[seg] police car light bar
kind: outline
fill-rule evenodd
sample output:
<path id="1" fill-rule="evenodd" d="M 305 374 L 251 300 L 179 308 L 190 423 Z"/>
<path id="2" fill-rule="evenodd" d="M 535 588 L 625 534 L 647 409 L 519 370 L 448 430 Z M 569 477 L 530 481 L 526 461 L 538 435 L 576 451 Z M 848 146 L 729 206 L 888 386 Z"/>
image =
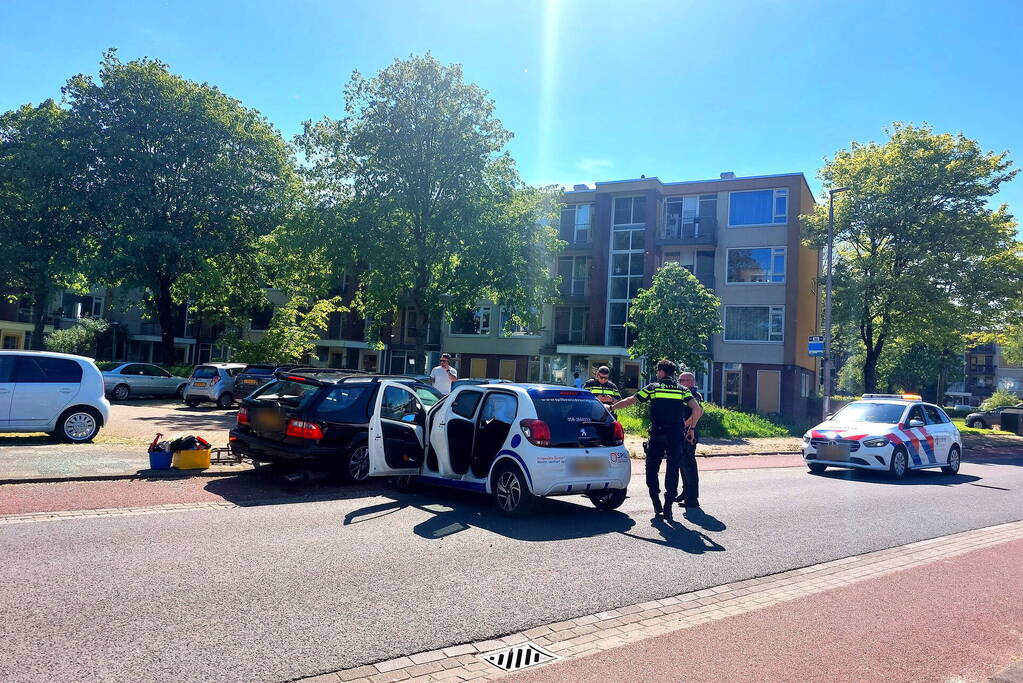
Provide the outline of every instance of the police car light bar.
<path id="1" fill-rule="evenodd" d="M 911 401 L 922 401 L 922 396 L 915 394 L 883 394 L 873 393 L 871 394 L 863 394 L 860 399 L 897 399 Z"/>

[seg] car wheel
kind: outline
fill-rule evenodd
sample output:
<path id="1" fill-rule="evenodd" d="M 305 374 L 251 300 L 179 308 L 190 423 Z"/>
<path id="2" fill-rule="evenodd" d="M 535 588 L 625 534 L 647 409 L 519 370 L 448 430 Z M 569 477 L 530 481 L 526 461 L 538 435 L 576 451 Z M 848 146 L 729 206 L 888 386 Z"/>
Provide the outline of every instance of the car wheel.
<path id="1" fill-rule="evenodd" d="M 234 401 L 233 395 L 229 392 L 224 392 L 217 400 L 217 404 L 218 408 L 224 409 L 228 409 L 233 405 Z"/>
<path id="2" fill-rule="evenodd" d="M 94 409 L 86 407 L 78 407 L 67 410 L 59 419 L 57 425 L 57 435 L 63 441 L 70 443 L 86 443 L 91 441 L 100 430 L 100 415 Z"/>
<path id="3" fill-rule="evenodd" d="M 178 400 L 184 399 L 184 392 L 187 385 L 183 384 L 177 388 L 176 392 L 176 396 Z"/>
<path id="4" fill-rule="evenodd" d="M 825 472 L 828 467 L 826 464 L 816 463 L 808 463 L 807 465 L 810 473 L 819 474 Z"/>
<path id="5" fill-rule="evenodd" d="M 623 504 L 627 497 L 627 491 L 624 489 L 608 489 L 600 491 L 588 493 L 587 496 L 595 507 L 600 510 L 607 511 L 615 510 Z"/>
<path id="6" fill-rule="evenodd" d="M 946 474 L 957 474 L 959 470 L 961 462 L 961 455 L 959 447 L 955 445 L 953 445 L 949 452 L 948 463 L 947 465 L 941 467 L 941 471 Z"/>
<path id="7" fill-rule="evenodd" d="M 186 399 L 185 402 L 186 406 L 193 408 L 197 407 L 200 403 L 200 401 L 192 399 Z"/>
<path id="8" fill-rule="evenodd" d="M 535 506 L 537 498 L 530 490 L 528 483 L 522 472 L 516 465 L 504 464 L 495 471 L 493 476 L 492 493 L 496 506 L 501 514 L 510 517 L 522 517 L 528 515 Z"/>
<path id="9" fill-rule="evenodd" d="M 967 426 L 971 428 L 978 429 L 986 429 L 986 424 L 982 420 L 976 419 L 970 422 Z"/>
<path id="10" fill-rule="evenodd" d="M 347 482 L 352 483 L 361 483 L 366 481 L 369 476 L 369 456 L 368 443 L 364 441 L 360 441 L 351 448 L 343 457 L 341 474 L 343 479 Z"/>
<path id="11" fill-rule="evenodd" d="M 909 469 L 906 450 L 899 448 L 893 452 L 890 465 L 890 473 L 893 478 L 897 480 L 902 480 L 905 476 Z"/>
<path id="12" fill-rule="evenodd" d="M 111 398 L 118 401 L 124 401 L 130 396 L 130 387 L 125 384 L 117 384 L 111 392 Z"/>

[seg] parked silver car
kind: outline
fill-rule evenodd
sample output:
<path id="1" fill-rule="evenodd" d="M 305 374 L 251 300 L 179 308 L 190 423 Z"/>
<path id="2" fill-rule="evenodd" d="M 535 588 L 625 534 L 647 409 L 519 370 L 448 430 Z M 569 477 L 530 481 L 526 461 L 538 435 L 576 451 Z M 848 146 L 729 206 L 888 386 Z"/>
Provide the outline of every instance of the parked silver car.
<path id="1" fill-rule="evenodd" d="M 181 398 L 188 381 L 185 377 L 176 376 L 159 366 L 143 363 L 126 363 L 109 366 L 102 372 L 105 392 L 112 400 L 123 401 L 134 395 L 173 396 Z"/>
<path id="2" fill-rule="evenodd" d="M 235 363 L 208 363 L 196 367 L 188 381 L 183 393 L 184 402 L 190 407 L 194 407 L 203 402 L 215 402 L 219 408 L 225 409 L 231 407 L 235 400 L 235 378 L 246 368 L 245 364 Z"/>

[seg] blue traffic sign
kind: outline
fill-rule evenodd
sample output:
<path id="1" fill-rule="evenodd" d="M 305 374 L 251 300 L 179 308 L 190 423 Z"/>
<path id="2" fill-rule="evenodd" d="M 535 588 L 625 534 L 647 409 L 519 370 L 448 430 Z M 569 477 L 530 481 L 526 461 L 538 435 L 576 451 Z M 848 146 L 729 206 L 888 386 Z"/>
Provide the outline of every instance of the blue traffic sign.
<path id="1" fill-rule="evenodd" d="M 808 341 L 808 354 L 813 357 L 824 357 L 824 336 L 809 336 Z"/>

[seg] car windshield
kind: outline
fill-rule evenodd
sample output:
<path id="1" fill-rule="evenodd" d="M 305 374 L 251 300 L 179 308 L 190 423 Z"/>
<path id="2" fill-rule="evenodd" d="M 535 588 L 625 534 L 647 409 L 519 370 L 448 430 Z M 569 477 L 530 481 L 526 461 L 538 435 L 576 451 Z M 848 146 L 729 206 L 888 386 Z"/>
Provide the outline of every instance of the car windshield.
<path id="1" fill-rule="evenodd" d="M 253 375 L 273 375 L 275 368 L 272 366 L 247 366 L 243 371 L 244 374 Z"/>
<path id="2" fill-rule="evenodd" d="M 318 385 L 302 382 L 297 382 L 289 380 L 277 380 L 267 384 L 250 395 L 250 399 L 275 401 L 292 406 L 298 406 L 303 403 L 317 391 Z"/>
<path id="3" fill-rule="evenodd" d="M 833 421 L 862 422 L 893 424 L 898 423 L 906 407 L 898 404 L 886 403 L 855 402 L 846 406 L 833 416 Z"/>
<path id="4" fill-rule="evenodd" d="M 613 419 L 601 403 L 592 396 L 575 394 L 567 396 L 558 395 L 533 397 L 533 402 L 536 409 L 538 418 L 548 425 L 551 432 L 552 446 L 575 446 L 599 444 L 604 440 L 607 431 L 613 423 Z"/>
<path id="5" fill-rule="evenodd" d="M 217 368 L 210 366 L 198 366 L 193 373 L 192 378 L 197 379 L 209 379 L 217 376 L 218 372 Z"/>

